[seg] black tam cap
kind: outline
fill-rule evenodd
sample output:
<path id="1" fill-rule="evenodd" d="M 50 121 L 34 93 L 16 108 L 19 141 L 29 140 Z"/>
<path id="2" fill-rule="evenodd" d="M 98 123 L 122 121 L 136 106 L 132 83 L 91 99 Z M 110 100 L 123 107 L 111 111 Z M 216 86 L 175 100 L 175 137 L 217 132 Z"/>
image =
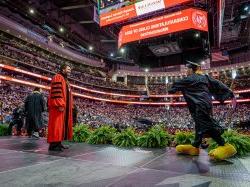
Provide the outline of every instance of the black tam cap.
<path id="1" fill-rule="evenodd" d="M 185 61 L 187 62 L 186 67 L 193 69 L 198 69 L 196 68 L 200 67 L 200 64 L 190 61 Z"/>

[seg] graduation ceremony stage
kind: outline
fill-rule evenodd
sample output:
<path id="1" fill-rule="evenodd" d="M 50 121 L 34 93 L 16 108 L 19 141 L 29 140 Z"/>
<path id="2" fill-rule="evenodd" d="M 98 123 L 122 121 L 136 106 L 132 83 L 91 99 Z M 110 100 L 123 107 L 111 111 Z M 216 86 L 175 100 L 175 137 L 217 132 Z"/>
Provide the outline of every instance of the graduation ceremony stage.
<path id="1" fill-rule="evenodd" d="M 139 148 L 127 149 L 118 148 L 111 145 L 91 145 L 83 143 L 69 143 L 70 149 L 60 152 L 49 152 L 46 139 L 35 140 L 27 137 L 0 137 L 0 187 L 11 186 L 23 186 L 27 187 L 32 186 L 38 187 L 42 186 L 57 187 L 71 186 L 96 187 L 149 187 L 153 186 L 166 187 L 250 187 L 250 157 L 240 159 L 234 158 L 221 162 L 210 162 L 206 152 L 202 150 L 200 156 L 195 157 L 179 155 L 176 155 L 174 148 L 158 149 L 143 149 Z"/>

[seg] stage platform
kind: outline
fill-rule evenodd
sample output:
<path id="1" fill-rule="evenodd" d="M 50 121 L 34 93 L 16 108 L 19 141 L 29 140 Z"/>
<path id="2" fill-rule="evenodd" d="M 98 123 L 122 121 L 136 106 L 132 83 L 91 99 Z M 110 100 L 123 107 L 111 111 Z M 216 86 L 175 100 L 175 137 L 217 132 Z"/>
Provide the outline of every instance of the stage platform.
<path id="1" fill-rule="evenodd" d="M 42 187 L 46 186 L 53 187 L 62 187 L 66 186 L 81 187 L 150 187 L 154 186 L 161 187 L 244 187 L 250 187 L 250 157 L 242 159 L 235 158 L 221 162 L 210 162 L 206 152 L 204 150 L 199 157 L 189 157 L 176 154 L 173 148 L 159 149 L 143 149 L 139 148 L 127 149 L 123 149 L 108 145 L 90 145 L 82 143 L 69 143 L 71 149 L 58 153 L 48 151 L 48 145 L 45 139 L 36 140 L 25 137 L 0 137 L 0 187 L 11 186 L 19 186 L 30 187 L 28 186 Z"/>

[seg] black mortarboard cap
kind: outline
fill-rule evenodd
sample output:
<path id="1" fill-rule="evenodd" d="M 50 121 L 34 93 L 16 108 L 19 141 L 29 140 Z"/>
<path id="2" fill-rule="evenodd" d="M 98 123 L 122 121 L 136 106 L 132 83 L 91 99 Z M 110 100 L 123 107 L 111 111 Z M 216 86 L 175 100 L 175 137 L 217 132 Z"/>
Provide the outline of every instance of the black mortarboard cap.
<path id="1" fill-rule="evenodd" d="M 196 68 L 200 67 L 200 64 L 190 61 L 187 60 L 186 63 L 187 61 L 186 67 L 193 69 L 198 69 Z"/>

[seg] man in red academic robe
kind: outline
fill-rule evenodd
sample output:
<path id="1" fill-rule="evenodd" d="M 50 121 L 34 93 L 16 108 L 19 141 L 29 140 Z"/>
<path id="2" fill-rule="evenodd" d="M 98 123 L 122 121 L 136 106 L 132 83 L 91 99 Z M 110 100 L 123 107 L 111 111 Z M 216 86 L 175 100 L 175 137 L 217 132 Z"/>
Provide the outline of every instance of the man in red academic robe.
<path id="1" fill-rule="evenodd" d="M 60 72 L 55 75 L 52 79 L 50 92 L 48 100 L 49 117 L 48 128 L 48 136 L 49 150 L 54 151 L 63 151 L 63 149 L 69 148 L 61 143 L 64 140 L 71 140 L 73 132 L 72 128 L 73 120 L 72 111 L 73 101 L 72 92 L 67 78 L 71 71 L 71 66 L 64 64 L 60 68 Z"/>

